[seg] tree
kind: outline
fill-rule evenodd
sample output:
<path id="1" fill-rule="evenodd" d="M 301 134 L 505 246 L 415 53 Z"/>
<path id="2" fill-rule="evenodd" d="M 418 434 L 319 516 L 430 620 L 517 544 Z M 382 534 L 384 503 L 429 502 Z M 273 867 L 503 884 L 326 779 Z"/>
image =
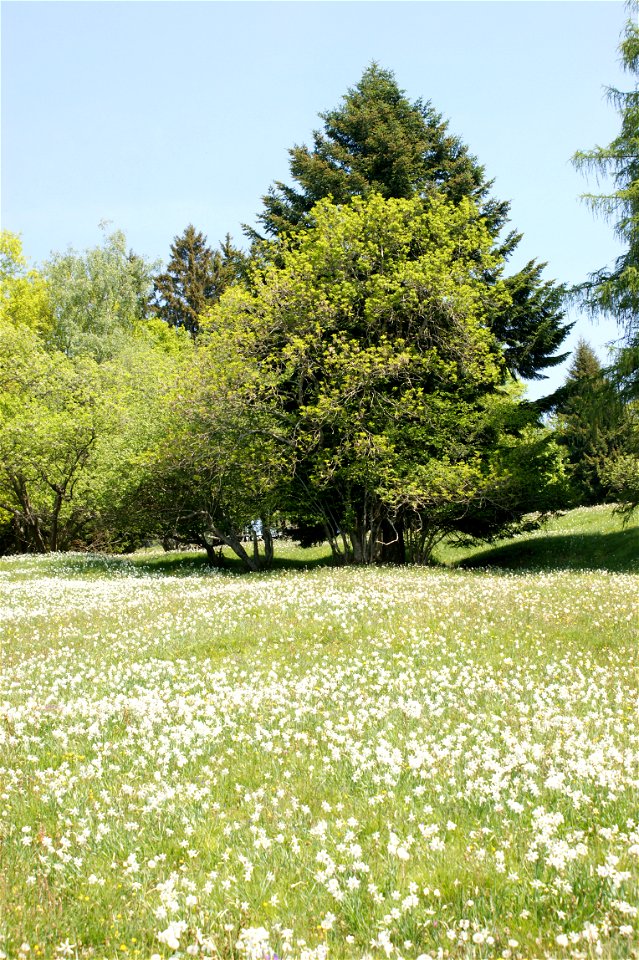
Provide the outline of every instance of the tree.
<path id="1" fill-rule="evenodd" d="M 155 277 L 153 309 L 156 314 L 172 326 L 186 330 L 194 336 L 198 334 L 201 316 L 221 295 L 224 290 L 241 275 L 244 262 L 243 253 L 234 247 L 228 234 L 218 251 L 213 251 L 207 244 L 206 237 L 189 224 L 183 234 L 175 239 L 171 246 L 171 256 L 166 270 Z"/>
<path id="2" fill-rule="evenodd" d="M 27 268 L 17 237 L 3 235 L 0 262 L 3 295 L 0 300 L 0 551 L 31 550 L 39 552 L 91 545 L 115 547 L 132 540 L 126 519 L 119 513 L 120 526 L 113 521 L 128 489 L 138 480 L 144 459 L 157 441 L 162 422 L 162 404 L 182 357 L 192 346 L 191 340 L 157 321 L 148 321 L 143 313 L 150 273 L 144 261 L 127 252 L 124 237 L 117 235 L 81 256 L 72 252 L 53 258 L 47 266 L 48 277 Z"/>
<path id="3" fill-rule="evenodd" d="M 5 546 L 42 552 L 68 547 L 73 537 L 79 517 L 75 509 L 80 478 L 91 456 L 99 431 L 102 411 L 98 402 L 97 367 L 91 358 L 70 359 L 58 350 L 52 354 L 45 349 L 36 334 L 25 325 L 13 325 L 2 319 L 0 326 L 0 509 Z"/>
<path id="4" fill-rule="evenodd" d="M 217 323 L 200 334 L 198 347 L 178 370 L 166 402 L 158 435 L 137 471 L 119 510 L 122 520 L 114 524 L 138 530 L 139 534 L 169 542 L 196 543 L 205 549 L 211 565 L 223 562 L 219 547 L 228 546 L 249 572 L 268 566 L 274 553 L 270 530 L 277 503 L 278 486 L 284 467 L 284 450 L 270 437 L 271 412 L 263 403 L 259 410 L 255 404 L 254 378 L 258 376 L 254 356 L 238 357 L 236 336 L 229 323 L 219 329 Z M 261 518 L 264 552 L 260 553 L 255 521 Z M 244 544 L 246 529 L 252 530 L 253 548 Z M 262 381 L 260 395 L 264 400 Z"/>
<path id="5" fill-rule="evenodd" d="M 81 254 L 71 250 L 64 254 L 55 254 L 44 266 L 44 273 L 47 283 L 53 315 L 51 332 L 48 341 L 49 349 L 62 351 L 69 357 L 84 355 L 91 356 L 99 362 L 109 359 L 117 353 L 127 338 L 146 318 L 151 285 L 151 266 L 140 257 L 128 251 L 124 234 L 116 232 L 105 237 L 104 243 Z"/>
<path id="6" fill-rule="evenodd" d="M 561 392 L 561 399 L 556 408 L 558 440 L 566 450 L 578 503 L 588 505 L 602 503 L 606 497 L 607 485 L 602 478 L 609 461 L 625 450 L 629 436 L 629 423 L 625 405 L 591 347 L 582 338 L 577 346 L 565 385 Z"/>
<path id="7" fill-rule="evenodd" d="M 8 231 L 1 231 L 0 236 L 0 316 L 10 321 L 13 325 L 24 324 L 30 329 L 41 334 L 46 334 L 51 330 L 52 316 L 50 294 L 46 280 L 40 271 L 28 268 L 27 261 L 23 254 L 21 241 L 18 236 Z"/>
<path id="8" fill-rule="evenodd" d="M 637 86 L 639 71 L 639 27 L 636 22 L 637 2 L 633 0 L 629 5 L 635 16 L 627 22 L 620 48 L 623 67 L 636 79 L 634 89 L 627 92 L 608 87 L 608 95 L 621 117 L 621 131 L 609 145 L 574 154 L 573 161 L 578 170 L 592 170 L 600 176 L 610 178 L 613 189 L 604 193 L 583 195 L 593 210 L 614 222 L 614 232 L 626 248 L 612 268 L 603 268 L 592 275 L 578 290 L 582 302 L 592 314 L 608 314 L 616 319 L 624 331 L 625 343 L 617 367 L 621 380 L 636 396 L 639 392 L 639 90 Z"/>
<path id="9" fill-rule="evenodd" d="M 491 197 L 492 182 L 486 179 L 484 170 L 460 139 L 448 133 L 448 125 L 429 103 L 409 101 L 391 73 L 374 64 L 365 71 L 359 83 L 348 92 L 341 107 L 321 115 L 325 128 L 314 133 L 313 147 L 296 146 L 289 151 L 291 175 L 296 187 L 277 182 L 263 199 L 264 208 L 258 218 L 268 237 L 290 234 L 313 225 L 310 210 L 318 200 L 328 197 L 340 205 L 354 198 L 378 194 L 385 198 L 420 198 L 426 203 L 434 189 L 456 204 L 467 198 L 475 203 L 495 245 L 503 256 L 509 257 L 521 238 L 515 231 L 498 238 L 508 221 L 509 204 Z M 544 265 L 532 261 L 521 271 L 505 281 L 512 296 L 493 313 L 491 327 L 503 345 L 505 362 L 512 375 L 532 379 L 543 378 L 543 371 L 562 362 L 568 354 L 556 354 L 572 326 L 563 323 L 562 303 L 566 288 L 540 279 Z"/>
<path id="10" fill-rule="evenodd" d="M 502 262 L 485 219 L 470 199 L 453 204 L 436 191 L 427 199 L 385 199 L 376 193 L 339 206 L 323 199 L 309 213 L 308 229 L 288 240 L 280 238 L 272 250 L 272 262 L 255 270 L 250 288 L 229 290 L 212 313 L 212 327 L 234 331 L 236 362 L 252 371 L 245 416 L 254 424 L 266 410 L 269 439 L 292 453 L 291 467 L 281 486 L 283 510 L 307 526 L 320 523 L 337 559 L 358 562 L 427 560 L 437 540 L 450 531 L 487 538 L 516 526 L 529 511 L 548 508 L 562 486 L 557 451 L 550 437 L 536 430 L 531 410 L 516 401 L 505 371 L 504 351 L 486 320 L 511 302 L 508 286 L 501 278 Z"/>

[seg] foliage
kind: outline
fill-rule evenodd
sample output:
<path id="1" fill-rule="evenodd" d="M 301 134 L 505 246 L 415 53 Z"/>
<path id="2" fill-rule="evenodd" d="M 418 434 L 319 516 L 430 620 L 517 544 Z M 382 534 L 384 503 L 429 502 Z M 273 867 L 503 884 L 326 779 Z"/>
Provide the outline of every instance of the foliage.
<path id="1" fill-rule="evenodd" d="M 277 182 L 263 199 L 264 210 L 258 218 L 269 235 L 274 236 L 309 222 L 308 215 L 316 202 L 329 196 L 337 203 L 347 203 L 353 196 L 366 197 L 376 192 L 385 198 L 409 198 L 426 195 L 434 188 L 441 188 L 455 203 L 467 196 L 478 205 L 495 230 L 507 221 L 508 204 L 487 199 L 491 184 L 486 182 L 484 172 L 459 138 L 448 133 L 448 125 L 427 101 L 411 103 L 397 84 L 393 74 L 374 63 L 365 71 L 356 87 L 348 91 L 340 108 L 320 114 L 325 130 L 313 133 L 313 148 L 296 146 L 289 150 L 291 175 L 299 189 Z"/>
<path id="2" fill-rule="evenodd" d="M 50 262 L 46 284 L 39 274 L 20 275 L 19 247 L 14 242 L 8 246 L 0 323 L 0 551 L 28 550 L 45 551 L 97 544 L 110 547 L 135 543 L 135 531 L 124 516 L 117 530 L 112 523 L 126 490 L 139 478 L 140 466 L 162 424 L 162 405 L 179 360 L 191 342 L 159 322 L 145 320 L 141 293 L 149 275 L 141 259 L 127 255 L 123 236 L 117 234 L 83 257 L 71 253 Z M 40 293 L 45 291 L 49 323 L 33 322 L 43 314 L 31 308 L 43 302 Z"/>
<path id="3" fill-rule="evenodd" d="M 523 454 L 540 444 L 549 451 L 550 439 L 537 434 L 529 446 L 523 435 L 534 426 L 534 416 L 507 389 L 503 354 L 486 319 L 510 301 L 508 287 L 499 277 L 502 261 L 483 218 L 468 198 L 454 205 L 435 192 L 429 201 L 384 199 L 379 194 L 338 206 L 325 199 L 312 208 L 312 226 L 292 242 L 278 242 L 272 263 L 254 274 L 251 291 L 237 290 L 222 299 L 211 323 L 236 327 L 239 364 L 257 365 L 263 379 L 251 381 L 263 408 L 270 406 L 281 444 L 295 450 L 295 465 L 281 507 L 305 526 L 320 523 L 337 557 L 362 562 L 405 559 L 407 542 L 412 560 L 427 561 L 435 541 L 450 529 L 465 529 L 468 535 L 489 536 L 536 508 L 535 496 L 527 483 L 525 500 L 516 491 L 522 475 L 532 465 Z M 539 503 L 548 506 L 547 470 L 536 471 Z M 559 466 L 555 449 L 547 465 L 553 476 Z"/>
<path id="4" fill-rule="evenodd" d="M 79 254 L 72 250 L 64 254 L 55 254 L 44 267 L 53 311 L 53 323 L 48 345 L 52 349 L 61 351 L 70 357 L 83 355 L 91 356 L 99 362 L 112 358 L 122 347 L 126 340 L 145 319 L 151 288 L 151 266 L 140 257 L 126 250 L 126 237 L 120 231 L 106 237 L 103 244 Z"/>
<path id="5" fill-rule="evenodd" d="M 620 454 L 627 446 L 631 433 L 631 423 L 626 406 L 612 382 L 606 375 L 593 349 L 582 339 L 578 343 L 566 383 L 561 391 L 561 398 L 556 408 L 558 441 L 565 448 L 571 467 L 577 502 L 584 505 L 600 504 L 606 497 L 608 485 L 603 479 L 603 472 L 608 460 Z"/>
<path id="6" fill-rule="evenodd" d="M 515 231 L 500 239 L 500 232 L 508 222 L 509 204 L 491 197 L 492 181 L 487 181 L 484 170 L 460 139 L 448 133 L 448 125 L 427 101 L 411 103 L 398 86 L 393 74 L 374 64 L 366 70 L 356 87 L 348 91 L 340 108 L 321 115 L 325 129 L 314 133 L 313 149 L 299 145 L 289 151 L 291 176 L 297 188 L 277 182 L 263 199 L 264 209 L 258 218 L 270 237 L 314 226 L 310 211 L 317 200 L 330 197 L 334 203 L 342 204 L 377 193 L 385 198 L 420 198 L 426 203 L 435 189 L 456 205 L 466 198 L 473 201 L 500 255 L 508 258 L 521 238 Z M 513 376 L 531 379 L 543 379 L 543 371 L 562 362 L 568 354 L 556 355 L 572 325 L 563 324 L 564 286 L 540 279 L 545 265 L 532 261 L 507 281 L 511 296 L 491 316 L 491 328 L 502 345 L 505 363 Z"/>
<path id="7" fill-rule="evenodd" d="M 573 161 L 578 170 L 592 170 L 600 176 L 611 178 L 613 190 L 598 194 L 586 194 L 585 198 L 594 211 L 613 221 L 615 233 L 626 249 L 611 268 L 603 268 L 591 276 L 579 289 L 582 302 L 591 312 L 608 314 L 616 318 L 624 330 L 626 341 L 620 369 L 629 388 L 636 394 L 639 389 L 639 91 L 636 80 L 639 74 L 639 28 L 635 17 L 639 7 L 636 0 L 631 0 L 630 7 L 635 16 L 628 20 L 620 49 L 623 66 L 635 79 L 634 89 L 625 91 L 608 88 L 609 97 L 621 116 L 621 129 L 618 135 L 609 145 L 576 154 Z"/>
<path id="8" fill-rule="evenodd" d="M 189 224 L 183 234 L 175 238 L 171 246 L 171 255 L 167 268 L 154 278 L 154 297 L 152 306 L 154 313 L 171 326 L 183 329 L 195 336 L 199 332 L 200 318 L 221 295 L 223 291 L 241 275 L 244 263 L 243 254 L 233 246 L 228 233 L 219 250 L 213 251 L 207 244 L 206 237 Z"/>
<path id="9" fill-rule="evenodd" d="M 610 459 L 602 472 L 602 478 L 613 494 L 620 502 L 622 512 L 629 514 L 639 507 L 639 456 L 626 453 Z"/>
<path id="10" fill-rule="evenodd" d="M 42 552 L 70 547 L 82 520 L 77 504 L 82 475 L 90 459 L 100 428 L 103 413 L 99 400 L 98 373 L 95 362 L 87 357 L 71 359 L 58 351 L 53 354 L 45 350 L 35 333 L 26 326 L 14 326 L 3 319 L 0 323 L 0 505 L 5 545 Z"/>
<path id="11" fill-rule="evenodd" d="M 47 334 L 51 327 L 52 317 L 48 285 L 42 273 L 34 269 L 28 269 L 27 262 L 23 254 L 21 241 L 18 236 L 3 230 L 0 234 L 0 316 L 15 325 L 22 324 L 37 333 Z"/>

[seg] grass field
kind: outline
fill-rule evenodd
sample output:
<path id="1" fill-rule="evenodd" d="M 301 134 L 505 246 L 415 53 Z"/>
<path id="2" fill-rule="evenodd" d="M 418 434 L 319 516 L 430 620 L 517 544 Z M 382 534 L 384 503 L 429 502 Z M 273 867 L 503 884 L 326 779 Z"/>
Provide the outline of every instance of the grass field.
<path id="1" fill-rule="evenodd" d="M 3 669 L 0 690 L 0 958 L 38 958 L 325 958 L 627 958 L 639 956 L 639 706 L 637 682 L 639 609 L 638 524 L 623 529 L 607 508 L 568 514 L 548 531 L 482 557 L 491 569 L 330 569 L 321 548 L 305 556 L 286 547 L 278 570 L 260 576 L 207 570 L 197 556 L 146 553 L 125 558 L 72 555 L 0 558 L 0 621 Z M 443 552 L 439 561 L 478 563 L 479 552 Z"/>

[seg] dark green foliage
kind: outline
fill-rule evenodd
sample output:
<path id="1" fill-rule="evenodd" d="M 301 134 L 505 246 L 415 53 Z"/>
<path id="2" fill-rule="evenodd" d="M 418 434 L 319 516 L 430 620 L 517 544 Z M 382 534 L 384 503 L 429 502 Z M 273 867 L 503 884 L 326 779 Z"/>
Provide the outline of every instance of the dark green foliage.
<path id="1" fill-rule="evenodd" d="M 205 236 L 189 224 L 181 237 L 176 237 L 171 247 L 171 258 L 166 270 L 154 279 L 154 312 L 171 326 L 185 329 L 195 336 L 199 330 L 201 317 L 210 306 L 217 301 L 225 289 L 240 276 L 244 267 L 244 256 L 232 243 L 228 233 L 219 251 L 213 251 L 207 244 Z"/>
<path id="2" fill-rule="evenodd" d="M 566 286 L 540 279 L 545 265 L 530 261 L 523 269 L 505 280 L 511 299 L 510 306 L 493 317 L 492 330 L 503 347 L 505 365 L 510 373 L 526 379 L 544 379 L 539 370 L 551 368 L 563 362 L 569 353 L 556 354 L 574 324 L 560 324 L 563 315 L 562 306 L 566 293 Z"/>
<path id="3" fill-rule="evenodd" d="M 397 84 L 393 74 L 374 64 L 365 71 L 357 86 L 349 90 L 341 107 L 319 115 L 324 122 L 324 131 L 314 131 L 312 150 L 304 145 L 289 149 L 291 174 L 299 189 L 277 182 L 264 198 L 264 211 L 259 218 L 269 236 L 277 235 L 307 221 L 306 216 L 317 201 L 330 195 L 335 203 L 348 202 L 351 197 L 378 193 L 386 199 L 424 196 L 434 188 L 443 188 L 448 198 L 456 202 L 465 197 L 473 198 L 496 231 L 507 221 L 508 204 L 486 199 L 492 185 L 485 180 L 484 171 L 459 138 L 448 133 L 448 125 L 427 101 L 410 102 Z"/>
<path id="4" fill-rule="evenodd" d="M 615 189 L 602 194 L 586 194 L 584 198 L 594 211 L 613 221 L 615 233 L 626 248 L 611 269 L 603 268 L 592 275 L 577 291 L 583 304 L 594 314 L 603 313 L 614 317 L 624 330 L 626 341 L 620 360 L 619 373 L 629 392 L 639 396 L 639 89 L 637 85 L 639 74 L 639 26 L 636 19 L 639 4 L 634 0 L 629 5 L 635 16 L 628 21 L 620 48 L 623 67 L 635 78 L 634 89 L 625 92 L 610 88 L 607 94 L 621 116 L 621 132 L 609 145 L 578 153 L 574 157 L 575 166 L 586 171 L 593 170 L 599 176 L 611 179 Z"/>
<path id="5" fill-rule="evenodd" d="M 515 231 L 502 238 L 499 234 L 508 221 L 509 204 L 491 197 L 492 182 L 486 179 L 484 169 L 459 138 L 448 133 L 448 125 L 427 101 L 410 102 L 398 86 L 393 73 L 374 64 L 366 70 L 358 84 L 347 92 L 341 107 L 320 115 L 324 123 L 323 130 L 314 132 L 313 147 L 297 146 L 289 150 L 291 175 L 296 187 L 277 182 L 263 199 L 264 209 L 258 218 L 268 236 L 277 236 L 313 226 L 309 211 L 318 200 L 330 197 L 334 203 L 348 203 L 354 198 L 378 194 L 385 198 L 411 199 L 419 196 L 426 202 L 435 189 L 456 205 L 465 198 L 473 200 L 497 250 L 507 258 L 521 238 Z M 565 288 L 541 280 L 542 266 L 533 261 L 508 281 L 511 291 L 511 303 L 492 314 L 492 329 L 503 346 L 505 367 L 511 375 L 526 378 L 543 378 L 543 370 L 563 361 L 567 354 L 555 355 L 571 327 L 563 323 L 562 302 Z M 486 272 L 486 283 L 491 283 L 491 274 Z"/>
<path id="6" fill-rule="evenodd" d="M 557 407 L 558 421 L 558 439 L 565 448 L 572 468 L 572 477 L 578 504 L 591 505 L 603 502 L 606 497 L 607 486 L 602 480 L 602 473 L 608 461 L 623 450 L 629 435 L 629 423 L 624 404 L 614 386 L 607 377 L 594 351 L 584 340 L 580 340 L 562 394 L 563 398 Z"/>

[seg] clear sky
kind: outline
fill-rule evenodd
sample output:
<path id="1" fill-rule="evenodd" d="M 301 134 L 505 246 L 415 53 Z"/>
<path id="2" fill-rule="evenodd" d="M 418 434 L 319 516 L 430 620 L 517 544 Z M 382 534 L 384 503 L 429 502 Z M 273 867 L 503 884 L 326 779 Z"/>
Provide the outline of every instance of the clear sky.
<path id="1" fill-rule="evenodd" d="M 393 71 L 410 98 L 431 100 L 495 180 L 494 195 L 511 201 L 512 225 L 525 234 L 512 265 L 534 258 L 548 262 L 547 276 L 573 285 L 619 253 L 609 225 L 595 218 L 578 198 L 590 185 L 569 162 L 574 151 L 610 142 L 619 130 L 619 117 L 605 98 L 605 84 L 628 90 L 630 79 L 620 71 L 618 44 L 627 12 L 621 0 L 508 2 L 340 2 L 21 2 L 2 2 L 2 227 L 21 234 L 26 255 L 40 263 L 54 250 L 82 249 L 100 242 L 99 221 L 107 220 L 126 233 L 131 248 L 150 259 L 167 261 L 172 240 L 191 222 L 215 245 L 229 232 L 241 242 L 243 223 L 254 224 L 261 197 L 274 179 L 288 179 L 288 147 L 309 141 L 320 111 L 334 108 L 372 60 Z M 604 344 L 618 335 L 613 322 L 594 324 L 573 310 L 577 323 L 569 345 L 583 335 L 605 359 Z M 563 382 L 565 367 L 529 394 L 538 396 Z"/>

